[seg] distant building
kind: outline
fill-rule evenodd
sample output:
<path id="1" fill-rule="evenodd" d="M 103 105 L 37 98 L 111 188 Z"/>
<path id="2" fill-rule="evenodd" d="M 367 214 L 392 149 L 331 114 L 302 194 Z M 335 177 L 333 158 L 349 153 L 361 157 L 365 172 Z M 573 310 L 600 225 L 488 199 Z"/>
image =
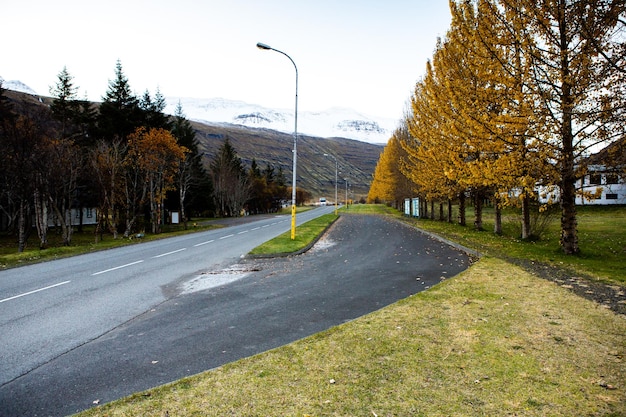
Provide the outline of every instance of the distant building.
<path id="1" fill-rule="evenodd" d="M 603 205 L 626 204 L 626 136 L 620 140 L 608 146 L 599 152 L 589 157 L 586 162 L 588 168 L 586 174 L 576 182 L 576 187 L 579 192 L 576 198 L 576 204 L 581 205 Z M 590 196 L 593 198 L 584 198 L 584 195 Z"/>
<path id="2" fill-rule="evenodd" d="M 626 136 L 586 159 L 585 164 L 587 168 L 585 175 L 576 181 L 576 193 L 575 204 L 580 205 L 611 205 L 626 204 Z M 560 189 L 555 186 L 538 186 L 537 191 L 540 203 L 558 203 L 560 198 Z"/>

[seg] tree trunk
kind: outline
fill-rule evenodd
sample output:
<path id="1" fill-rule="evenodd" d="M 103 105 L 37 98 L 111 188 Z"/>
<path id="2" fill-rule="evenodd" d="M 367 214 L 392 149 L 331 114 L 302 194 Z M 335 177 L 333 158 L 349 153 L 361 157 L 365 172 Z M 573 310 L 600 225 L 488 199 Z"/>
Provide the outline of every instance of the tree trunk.
<path id="1" fill-rule="evenodd" d="M 452 205 L 452 201 L 449 197 L 447 204 L 448 205 L 447 214 L 447 221 L 448 223 L 452 223 L 453 222 L 452 217 L 452 209 L 453 211 Z"/>
<path id="2" fill-rule="evenodd" d="M 459 194 L 459 224 L 462 226 L 466 226 L 466 200 L 465 191 L 461 191 Z"/>
<path id="3" fill-rule="evenodd" d="M 26 244 L 26 201 L 22 198 L 20 198 L 19 208 L 18 225 L 18 252 L 21 253 L 24 251 Z"/>
<path id="4" fill-rule="evenodd" d="M 483 203 L 483 197 L 482 192 L 477 190 L 474 194 L 474 207 L 475 217 L 474 226 L 476 230 L 481 231 L 483 230 L 483 219 L 482 215 Z"/>
<path id="5" fill-rule="evenodd" d="M 522 200 L 522 232 L 521 239 L 525 240 L 530 238 L 531 234 L 530 209 L 530 197 L 528 192 L 524 191 L 521 196 Z"/>
<path id="6" fill-rule="evenodd" d="M 500 202 L 500 198 L 497 196 L 495 196 L 494 201 L 495 218 L 494 229 L 494 233 L 497 235 L 502 235 L 502 211 Z"/>
<path id="7" fill-rule="evenodd" d="M 42 199 L 41 194 L 39 190 L 35 190 L 34 194 L 35 216 L 35 222 L 38 235 L 39 239 L 39 249 L 46 249 L 48 244 L 47 238 L 48 222 L 48 211 L 46 201 Z"/>
<path id="8" fill-rule="evenodd" d="M 560 245 L 565 254 L 576 254 L 580 252 L 578 244 L 575 198 L 574 153 L 572 122 L 572 112 L 574 105 L 572 94 L 572 81 L 570 75 L 570 65 L 568 52 L 568 42 L 565 27 L 565 16 L 563 12 L 560 17 L 561 35 L 560 41 L 561 49 L 561 72 L 560 76 L 562 81 L 561 90 L 562 121 L 561 126 L 562 158 L 560 166 L 561 174 L 561 228 Z"/>
<path id="9" fill-rule="evenodd" d="M 188 229 L 188 222 L 185 211 L 185 206 L 186 188 L 183 184 L 179 188 L 179 194 L 180 208 L 179 206 L 180 214 L 180 218 L 182 219 L 184 227 L 184 231 Z"/>
<path id="10" fill-rule="evenodd" d="M 444 220 L 444 207 L 443 202 L 440 202 L 439 205 L 439 220 L 442 221 Z"/>

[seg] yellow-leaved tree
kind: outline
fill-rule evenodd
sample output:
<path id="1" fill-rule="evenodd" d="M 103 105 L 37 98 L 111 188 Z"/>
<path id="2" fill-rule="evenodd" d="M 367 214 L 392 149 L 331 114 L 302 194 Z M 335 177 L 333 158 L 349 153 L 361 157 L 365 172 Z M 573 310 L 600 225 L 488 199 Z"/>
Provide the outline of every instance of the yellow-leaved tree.
<path id="1" fill-rule="evenodd" d="M 585 170 L 585 155 L 589 150 L 618 140 L 626 134 L 626 94 L 626 43 L 624 38 L 626 2 L 621 0 L 478 0 L 472 3 L 488 5 L 492 16 L 497 16 L 502 30 L 509 33 L 508 40 L 515 40 L 519 53 L 528 69 L 527 76 L 521 82 L 525 101 L 533 104 L 534 130 L 531 135 L 540 150 L 550 149 L 553 166 L 557 170 L 561 209 L 561 249 L 568 254 L 579 253 L 575 199 L 576 195 L 575 182 Z M 497 62 L 506 71 L 515 72 L 516 60 L 501 59 Z"/>
<path id="2" fill-rule="evenodd" d="M 395 130 L 380 156 L 374 172 L 372 182 L 367 198 L 368 202 L 383 202 L 401 209 L 404 199 L 413 196 L 414 192 L 414 184 L 405 176 L 401 170 L 401 166 L 402 162 L 406 156 L 404 150 L 401 145 L 402 140 L 408 135 L 407 127 L 403 125 Z"/>
<path id="3" fill-rule="evenodd" d="M 127 172 L 126 191 L 128 207 L 132 210 L 127 217 L 127 221 L 135 221 L 141 203 L 147 203 L 149 207 L 152 233 L 160 233 L 164 218 L 163 202 L 168 191 L 174 189 L 174 181 L 180 163 L 185 159 L 185 154 L 189 151 L 184 147 L 179 145 L 173 135 L 165 129 L 157 128 L 148 129 L 141 127 L 130 135 L 128 141 L 128 152 L 126 156 L 126 164 L 129 169 Z M 126 235 L 129 229 L 128 225 Z"/>

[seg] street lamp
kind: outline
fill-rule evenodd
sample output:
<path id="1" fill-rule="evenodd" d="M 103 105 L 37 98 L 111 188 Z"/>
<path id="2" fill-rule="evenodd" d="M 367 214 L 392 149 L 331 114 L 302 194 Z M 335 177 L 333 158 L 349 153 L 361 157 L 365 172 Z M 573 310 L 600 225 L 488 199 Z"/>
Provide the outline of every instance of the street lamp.
<path id="1" fill-rule="evenodd" d="M 286 53 L 259 42 L 256 46 L 260 49 L 265 50 L 271 50 L 280 53 L 288 58 L 294 66 L 295 70 L 295 118 L 293 151 L 292 184 L 292 202 L 291 225 L 291 239 L 295 240 L 296 224 L 296 178 L 297 156 L 297 127 L 298 105 L 298 72 L 296 64 L 290 56 Z"/>
<path id="2" fill-rule="evenodd" d="M 338 177 L 338 162 L 337 158 L 333 155 L 325 153 L 324 156 L 331 157 L 335 160 L 335 210 L 335 215 L 337 215 L 338 197 L 337 191 Z"/>

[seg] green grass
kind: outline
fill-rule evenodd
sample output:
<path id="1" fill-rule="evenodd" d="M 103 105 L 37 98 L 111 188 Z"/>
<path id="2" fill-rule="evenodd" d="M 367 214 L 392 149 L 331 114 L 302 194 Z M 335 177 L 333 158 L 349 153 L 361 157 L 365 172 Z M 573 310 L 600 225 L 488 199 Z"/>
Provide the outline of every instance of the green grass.
<path id="1" fill-rule="evenodd" d="M 626 416 L 626 319 L 597 304 L 582 298 L 549 281 L 541 279 L 502 259 L 532 259 L 587 273 L 614 283 L 624 283 L 626 212 L 624 207 L 584 207 L 579 209 L 580 256 L 565 256 L 558 251 L 558 221 L 551 223 L 539 241 L 521 242 L 515 212 L 506 212 L 504 236 L 438 221 L 405 218 L 397 211 L 385 206 L 355 205 L 341 213 L 366 213 L 393 216 L 487 254 L 465 272 L 436 286 L 390 306 L 300 341 L 86 411 L 79 416 L 342 416 Z M 332 222 L 333 214 L 298 227 L 297 236 L 305 246 Z M 297 250 L 288 233 L 260 252 L 291 252 Z M 485 229 L 493 227 L 492 212 L 485 211 Z"/>
<path id="2" fill-rule="evenodd" d="M 36 232 L 32 229 L 25 251 L 18 254 L 16 237 L 6 233 L 0 234 L 0 270 L 13 267 L 51 260 L 102 250 L 159 239 L 167 238 L 178 235 L 213 229 L 221 226 L 210 223 L 213 218 L 201 218 L 188 222 L 188 229 L 184 230 L 184 224 L 170 225 L 164 225 L 162 233 L 156 234 L 145 233 L 142 238 L 136 238 L 134 234 L 129 238 L 124 238 L 121 234 L 114 240 L 112 234 L 106 232 L 102 234 L 102 238 L 96 243 L 93 225 L 83 226 L 83 232 L 75 231 L 72 236 L 72 243 L 68 246 L 64 246 L 61 240 L 60 231 L 53 228 L 48 231 L 48 248 L 39 250 Z M 298 214 L 312 209 L 312 207 L 303 206 L 297 208 Z M 278 214 L 290 214 L 291 208 L 281 209 Z"/>
<path id="3" fill-rule="evenodd" d="M 13 267 L 51 260 L 118 247 L 200 231 L 213 229 L 220 226 L 206 224 L 210 219 L 199 219 L 188 223 L 188 230 L 184 230 L 183 224 L 173 225 L 165 225 L 162 233 L 154 235 L 147 233 L 139 239 L 134 235 L 129 238 L 124 238 L 121 234 L 117 239 L 113 239 L 112 235 L 108 233 L 103 233 L 102 238 L 96 243 L 94 231 L 94 226 L 84 226 L 82 232 L 75 231 L 72 235 L 72 243 L 68 246 L 63 246 L 58 230 L 52 229 L 48 232 L 48 248 L 39 250 L 37 237 L 34 230 L 27 243 L 26 249 L 21 254 L 17 250 L 17 245 L 15 236 L 4 234 L 0 235 L 0 269 Z"/>
<path id="4" fill-rule="evenodd" d="M 505 210 L 503 222 L 503 236 L 498 236 L 492 232 L 494 224 L 494 214 L 492 209 L 486 209 L 484 213 L 484 231 L 478 231 L 473 228 L 473 211 L 469 209 L 467 215 L 467 227 L 436 220 L 420 219 L 405 219 L 410 223 L 488 255 L 505 258 L 524 259 L 546 263 L 578 273 L 582 273 L 601 280 L 622 285 L 626 285 L 626 206 L 606 206 L 602 207 L 584 206 L 578 208 L 578 234 L 581 253 L 575 256 L 565 255 L 559 247 L 560 225 L 558 214 L 554 216 L 538 240 L 526 241 L 520 239 L 521 229 L 517 212 Z"/>
<path id="5" fill-rule="evenodd" d="M 326 214 L 303 224 L 296 228 L 295 239 L 291 240 L 291 230 L 257 247 L 250 252 L 251 255 L 257 255 L 284 254 L 297 252 L 304 249 L 308 246 L 327 228 L 336 220 L 338 216 L 334 214 Z"/>
<path id="6" fill-rule="evenodd" d="M 251 357 L 84 412 L 80 416 L 386 416 L 626 416 L 626 347 L 624 339 L 626 320 L 547 281 L 537 278 L 506 262 L 488 256 L 454 279 L 368 315 L 288 345 Z"/>

